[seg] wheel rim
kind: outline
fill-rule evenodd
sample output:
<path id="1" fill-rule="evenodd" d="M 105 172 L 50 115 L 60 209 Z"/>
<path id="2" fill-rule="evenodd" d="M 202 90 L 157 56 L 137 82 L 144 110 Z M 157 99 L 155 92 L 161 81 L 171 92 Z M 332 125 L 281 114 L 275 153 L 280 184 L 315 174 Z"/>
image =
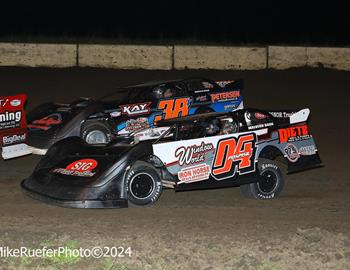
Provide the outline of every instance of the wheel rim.
<path id="1" fill-rule="evenodd" d="M 140 199 L 144 199 L 150 196 L 152 193 L 155 187 L 154 179 L 150 174 L 146 173 L 141 173 L 137 174 L 131 179 L 130 184 L 130 193 L 136 198 Z"/>
<path id="2" fill-rule="evenodd" d="M 264 171 L 260 176 L 259 182 L 257 183 L 260 191 L 266 194 L 272 193 L 276 188 L 277 186 L 277 177 L 275 173 L 271 171 Z"/>
<path id="3" fill-rule="evenodd" d="M 93 130 L 88 133 L 86 137 L 86 142 L 90 144 L 107 143 L 107 137 L 105 133 L 99 130 Z"/>

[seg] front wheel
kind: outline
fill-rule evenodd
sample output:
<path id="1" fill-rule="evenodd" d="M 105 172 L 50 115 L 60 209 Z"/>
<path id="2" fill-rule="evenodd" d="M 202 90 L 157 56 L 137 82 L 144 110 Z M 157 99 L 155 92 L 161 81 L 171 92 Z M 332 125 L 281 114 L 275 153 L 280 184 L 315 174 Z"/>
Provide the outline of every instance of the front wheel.
<path id="1" fill-rule="evenodd" d="M 106 124 L 102 122 L 87 122 L 82 126 L 82 130 L 81 135 L 82 133 L 82 138 L 89 144 L 105 144 L 109 142 L 110 142 L 111 138 L 112 135 L 110 130 Z"/>
<path id="2" fill-rule="evenodd" d="M 156 169 L 150 164 L 146 162 L 141 161 L 137 161 L 130 169 L 127 173 L 125 179 L 126 185 L 126 189 L 129 202 L 134 205 L 147 205 L 152 204 L 157 201 L 160 196 L 162 192 L 162 184 L 161 179 Z"/>
<path id="3" fill-rule="evenodd" d="M 279 196 L 285 184 L 285 181 L 282 172 L 277 163 L 271 160 L 265 159 L 259 159 L 258 163 L 259 171 L 259 178 L 258 182 L 240 186 L 241 191 L 243 195 L 250 198 L 259 199 L 272 199 Z"/>

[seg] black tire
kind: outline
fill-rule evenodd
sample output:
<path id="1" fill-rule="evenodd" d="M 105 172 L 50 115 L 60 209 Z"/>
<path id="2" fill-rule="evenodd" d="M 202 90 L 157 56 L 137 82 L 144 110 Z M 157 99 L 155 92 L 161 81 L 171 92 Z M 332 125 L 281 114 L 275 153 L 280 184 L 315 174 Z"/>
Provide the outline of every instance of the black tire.
<path id="1" fill-rule="evenodd" d="M 91 122 L 87 121 L 89 122 L 84 123 L 81 129 L 81 136 L 86 142 L 90 144 L 109 143 L 111 140 L 112 134 L 109 128 L 105 123 L 95 121 Z M 96 136 L 94 141 L 93 139 L 93 135 L 97 133 L 97 138 Z"/>
<path id="2" fill-rule="evenodd" d="M 130 169 L 127 173 L 125 179 L 125 186 L 129 203 L 140 206 L 148 205 L 152 204 L 157 201 L 160 196 L 162 192 L 162 184 L 161 179 L 156 169 L 150 164 L 146 162 L 141 161 L 137 161 Z"/>
<path id="3" fill-rule="evenodd" d="M 240 186 L 241 193 L 246 197 L 250 198 L 266 200 L 264 199 L 272 199 L 278 197 L 284 188 L 285 182 L 282 172 L 278 164 L 274 161 L 268 159 L 264 159 L 260 158 L 258 162 L 258 166 L 260 173 L 260 178 L 258 182 Z"/>

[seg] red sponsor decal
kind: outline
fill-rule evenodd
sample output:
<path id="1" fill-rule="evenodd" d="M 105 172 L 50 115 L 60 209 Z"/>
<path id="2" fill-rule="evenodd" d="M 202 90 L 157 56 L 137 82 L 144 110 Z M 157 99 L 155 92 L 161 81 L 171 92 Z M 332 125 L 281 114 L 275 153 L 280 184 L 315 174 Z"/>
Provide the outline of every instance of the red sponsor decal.
<path id="1" fill-rule="evenodd" d="M 217 101 L 225 101 L 237 99 L 240 95 L 240 91 L 236 91 L 238 90 L 234 91 L 230 91 L 224 92 L 213 94 L 211 94 L 211 98 L 213 104 L 214 103 Z"/>
<path id="2" fill-rule="evenodd" d="M 259 112 L 257 112 L 254 114 L 256 119 L 261 119 L 259 120 L 267 118 L 267 115 L 264 114 Z"/>
<path id="3" fill-rule="evenodd" d="M 140 130 L 145 129 L 150 127 L 148 123 L 148 118 L 144 117 L 139 117 L 141 118 L 134 119 L 130 119 L 126 121 L 126 125 L 125 130 L 129 132 L 134 132 Z"/>
<path id="4" fill-rule="evenodd" d="M 92 159 L 83 159 L 74 162 L 70 164 L 66 167 L 66 170 L 73 171 L 82 172 L 91 171 L 97 167 L 98 163 L 96 160 Z"/>
<path id="5" fill-rule="evenodd" d="M 180 181 L 179 180 L 178 184 L 186 183 L 189 183 L 206 180 L 209 178 L 210 172 L 210 166 L 206 164 L 202 164 L 197 166 L 191 167 L 187 167 L 178 172 L 178 177 Z"/>
<path id="6" fill-rule="evenodd" d="M 243 174 L 255 171 L 255 156 L 256 148 L 255 144 L 256 140 L 256 135 L 253 133 L 250 134 L 242 135 L 237 138 L 233 137 L 223 139 L 218 142 L 217 151 L 214 160 L 212 168 L 212 173 L 215 179 L 221 180 L 234 177 L 236 173 Z"/>
<path id="7" fill-rule="evenodd" d="M 31 124 L 28 124 L 29 129 L 30 128 L 34 128 L 39 129 L 46 130 L 50 129 L 53 125 L 58 125 L 62 123 L 62 118 L 60 114 L 58 113 L 54 113 L 38 120 L 34 120 Z"/>
<path id="8" fill-rule="evenodd" d="M 0 96 L 0 146 L 3 142 L 4 137 L 6 141 L 9 135 L 10 136 L 16 135 L 21 136 L 25 139 L 27 130 L 26 123 L 26 119 L 25 114 L 24 107 L 26 100 L 26 94 L 20 94 L 13 96 Z"/>
<path id="9" fill-rule="evenodd" d="M 301 125 L 299 126 L 295 126 L 282 129 L 280 129 L 278 130 L 279 134 L 279 141 L 280 143 L 291 142 L 309 138 L 309 134 L 308 127 L 307 125 Z"/>
<path id="10" fill-rule="evenodd" d="M 144 114 L 149 114 L 151 111 L 149 107 L 150 107 L 151 102 L 145 102 L 145 103 L 127 104 L 118 106 L 121 108 L 121 113 L 124 114 L 131 116 L 134 116 Z"/>
<path id="11" fill-rule="evenodd" d="M 163 111 L 162 115 L 157 115 L 155 118 L 155 122 L 161 120 L 169 119 L 183 116 L 187 116 L 189 113 L 189 98 L 187 97 L 185 98 L 170 99 L 164 100 L 160 100 L 158 106 L 158 110 L 162 110 Z"/>

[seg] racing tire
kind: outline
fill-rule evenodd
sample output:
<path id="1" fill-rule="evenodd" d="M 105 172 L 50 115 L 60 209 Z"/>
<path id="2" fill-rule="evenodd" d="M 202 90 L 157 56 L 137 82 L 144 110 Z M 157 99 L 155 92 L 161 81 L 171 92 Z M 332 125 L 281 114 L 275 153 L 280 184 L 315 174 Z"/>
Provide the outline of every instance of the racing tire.
<path id="1" fill-rule="evenodd" d="M 153 166 L 146 162 L 141 161 L 137 161 L 130 169 L 127 173 L 125 177 L 125 185 L 128 201 L 132 205 L 141 206 L 150 205 L 156 202 L 160 196 L 162 192 L 162 184 L 161 179 L 157 171 Z"/>
<path id="2" fill-rule="evenodd" d="M 81 133 L 81 137 L 89 144 L 106 144 L 110 142 L 111 140 L 112 134 L 108 126 L 102 122 L 86 122 L 82 127 Z"/>
<path id="3" fill-rule="evenodd" d="M 248 184 L 240 186 L 241 193 L 246 197 L 256 199 L 266 200 L 267 199 L 272 199 L 278 197 L 284 188 L 285 182 L 282 171 L 276 162 L 268 159 L 262 159 L 262 158 L 258 160 L 259 176 L 259 181 L 255 183 Z"/>

